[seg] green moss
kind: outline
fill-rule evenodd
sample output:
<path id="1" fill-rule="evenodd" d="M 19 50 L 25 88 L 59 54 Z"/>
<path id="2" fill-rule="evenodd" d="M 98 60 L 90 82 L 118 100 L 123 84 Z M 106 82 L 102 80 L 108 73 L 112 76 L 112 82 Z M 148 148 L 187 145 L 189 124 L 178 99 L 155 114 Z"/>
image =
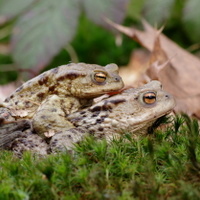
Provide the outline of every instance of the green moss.
<path id="1" fill-rule="evenodd" d="M 58 155 L 51 155 L 45 158 L 39 158 L 34 156 L 29 153 L 24 154 L 23 158 L 19 159 L 13 156 L 12 152 L 0 151 L 1 160 L 0 158 L 0 199 L 84 199 L 117 199 L 121 200 L 134 199 L 199 199 L 200 195 L 200 162 L 200 150 L 199 127 L 197 121 L 186 116 L 177 116 L 165 131 L 158 130 L 147 137 L 141 137 L 136 140 L 131 138 L 129 134 L 125 134 L 122 138 L 113 140 L 109 145 L 104 141 L 95 141 L 94 138 L 87 138 L 80 144 L 75 146 L 75 152 L 73 156 L 66 152 Z"/>

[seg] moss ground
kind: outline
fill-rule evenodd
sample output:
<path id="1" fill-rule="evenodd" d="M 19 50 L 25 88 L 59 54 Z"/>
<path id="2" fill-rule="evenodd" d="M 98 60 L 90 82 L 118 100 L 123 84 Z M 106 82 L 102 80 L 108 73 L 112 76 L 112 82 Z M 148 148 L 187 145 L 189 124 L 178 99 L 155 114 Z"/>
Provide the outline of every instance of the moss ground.
<path id="1" fill-rule="evenodd" d="M 135 199 L 200 199 L 200 142 L 198 122 L 185 116 L 177 116 L 169 127 L 164 131 L 158 130 L 148 137 L 142 137 L 137 140 L 132 139 L 128 133 L 124 135 L 121 139 L 113 140 L 109 145 L 104 141 L 96 141 L 92 138 L 87 138 L 79 145 L 75 146 L 75 151 L 74 155 L 70 155 L 66 152 L 56 155 L 51 155 L 45 158 L 39 158 L 29 153 L 25 153 L 22 159 L 17 158 L 10 152 L 0 151 L 0 200 L 15 199 L 20 200 L 37 199 L 64 199 L 68 200 L 83 199 L 91 200 L 102 199 L 124 200 Z"/>

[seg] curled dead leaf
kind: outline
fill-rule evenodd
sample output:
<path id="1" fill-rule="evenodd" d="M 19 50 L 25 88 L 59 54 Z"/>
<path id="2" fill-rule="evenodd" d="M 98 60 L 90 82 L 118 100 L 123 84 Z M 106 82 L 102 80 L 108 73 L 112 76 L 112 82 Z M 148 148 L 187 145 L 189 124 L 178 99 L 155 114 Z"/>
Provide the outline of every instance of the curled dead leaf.
<path id="1" fill-rule="evenodd" d="M 125 34 L 140 43 L 140 44 L 151 52 L 149 67 L 146 73 L 151 79 L 157 79 L 162 82 L 164 88 L 175 97 L 177 104 L 175 110 L 178 111 L 184 112 L 191 115 L 195 115 L 196 117 L 200 118 L 200 91 L 198 87 L 200 86 L 200 59 L 185 50 L 168 38 L 158 30 L 155 29 L 150 25 L 147 22 L 143 21 L 144 30 L 139 30 L 136 28 L 131 28 L 120 25 L 109 21 L 109 23 L 119 31 Z"/>
<path id="2" fill-rule="evenodd" d="M 150 56 L 149 52 L 143 49 L 137 49 L 133 51 L 131 55 L 130 60 L 127 66 L 124 66 L 120 67 L 119 72 L 119 74 L 122 78 L 125 84 L 125 86 L 129 87 L 135 87 L 139 86 L 143 83 L 144 84 L 143 79 L 144 81 L 144 76 L 148 66 L 149 56 Z"/>

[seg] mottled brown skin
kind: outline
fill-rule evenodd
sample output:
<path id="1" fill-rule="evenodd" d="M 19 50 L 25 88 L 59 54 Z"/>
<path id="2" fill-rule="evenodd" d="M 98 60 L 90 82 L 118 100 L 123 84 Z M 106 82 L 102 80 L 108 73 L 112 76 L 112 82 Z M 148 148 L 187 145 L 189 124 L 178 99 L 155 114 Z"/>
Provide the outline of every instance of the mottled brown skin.
<path id="1" fill-rule="evenodd" d="M 121 93 L 107 98 L 102 100 L 95 104 L 87 108 L 77 112 L 71 114 L 67 116 L 67 120 L 71 123 L 73 127 L 67 130 L 59 132 L 52 137 L 49 142 L 48 151 L 54 153 L 58 151 L 69 150 L 73 147 L 74 143 L 80 142 L 85 136 L 92 135 L 97 139 L 104 138 L 109 141 L 114 137 L 118 137 L 126 131 L 130 133 L 135 137 L 142 134 L 146 134 L 149 127 L 159 118 L 167 114 L 174 108 L 175 104 L 174 98 L 166 92 L 162 90 L 160 82 L 156 81 L 153 81 L 139 88 L 133 89 L 134 88 L 125 90 Z M 38 136 L 31 143 L 39 145 L 42 138 Z M 15 151 L 20 148 L 19 152 L 24 152 L 21 147 L 25 144 L 20 145 L 18 142 L 18 148 L 15 147 Z M 31 151 L 35 151 L 35 148 L 30 148 Z"/>
<path id="2" fill-rule="evenodd" d="M 75 131 L 74 129 L 59 133 L 52 137 L 50 144 L 53 152 L 57 149 L 62 149 L 62 147 L 69 149 L 73 146 L 74 140 L 77 142 L 81 140 L 85 135 L 92 135 L 98 139 L 105 138 L 108 142 L 115 137 L 116 138 L 125 132 L 132 133 L 133 137 L 137 137 L 137 135 L 143 135 L 147 134 L 148 130 L 157 119 L 167 114 L 174 108 L 175 104 L 174 98 L 171 95 L 164 91 L 162 89 L 161 83 L 158 81 L 151 81 L 151 82 L 141 87 L 135 89 L 133 88 L 125 90 L 120 94 L 115 95 L 103 100 L 88 108 L 81 111 L 70 114 L 67 118 L 73 125 L 75 127 L 82 130 L 82 132 L 76 131 L 76 134 L 71 133 L 71 130 Z M 155 103 L 144 103 L 144 96 L 150 93 L 155 94 Z M 81 133 L 85 131 L 85 134 Z"/>
<path id="3" fill-rule="evenodd" d="M 6 99 L 1 106 L 9 109 L 15 119 L 33 119 L 33 127 L 38 134 L 48 137 L 56 131 L 66 128 L 66 123 L 70 128 L 72 124 L 66 121 L 66 115 L 74 112 L 84 107 L 91 105 L 93 98 L 101 95 L 105 93 L 115 91 L 121 89 L 123 86 L 123 82 L 121 78 L 118 74 L 118 67 L 114 64 L 109 64 L 104 67 L 95 64 L 75 63 L 61 66 L 47 71 L 25 83 Z"/>
<path id="4" fill-rule="evenodd" d="M 45 72 L 34 78 L 28 81 L 21 86 L 3 102 L 1 106 L 6 107 L 12 110 L 13 114 L 16 118 L 21 117 L 27 118 L 31 118 L 35 113 L 39 106 L 48 98 L 53 95 L 57 96 L 66 102 L 70 96 L 74 100 L 76 100 L 79 107 L 83 106 L 88 103 L 94 98 L 108 92 L 118 90 L 123 87 L 123 83 L 121 78 L 118 74 L 118 69 L 117 65 L 113 64 L 109 64 L 104 67 L 97 65 L 93 64 L 77 63 L 72 63 L 70 64 L 61 66 L 50 70 Z M 93 75 L 97 72 L 102 72 L 106 74 L 106 78 L 105 82 L 100 83 L 94 80 Z M 70 108 L 65 109 L 70 113 Z"/>

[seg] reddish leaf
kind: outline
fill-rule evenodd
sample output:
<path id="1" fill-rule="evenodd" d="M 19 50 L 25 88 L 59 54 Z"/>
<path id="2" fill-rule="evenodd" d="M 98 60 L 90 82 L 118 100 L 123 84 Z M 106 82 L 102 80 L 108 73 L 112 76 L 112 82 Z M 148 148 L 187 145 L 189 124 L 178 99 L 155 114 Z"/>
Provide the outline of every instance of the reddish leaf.
<path id="1" fill-rule="evenodd" d="M 7 98 L 13 91 L 14 93 L 14 89 L 15 90 L 17 86 L 16 87 L 16 83 L 9 83 L 9 84 L 2 86 L 0 86 L 0 103 L 6 99 L 4 98 Z"/>
<path id="2" fill-rule="evenodd" d="M 149 52 L 148 52 L 143 49 L 138 49 L 134 51 L 133 51 L 131 55 L 130 60 L 127 66 L 120 67 L 119 72 L 119 74 L 122 78 L 126 86 L 133 86 L 135 87 L 141 84 L 141 79 L 145 78 L 143 77 L 147 68 L 148 61 L 149 57 Z"/>
<path id="3" fill-rule="evenodd" d="M 200 84 L 200 59 L 196 57 L 180 47 L 176 43 L 172 41 L 163 34 L 159 34 L 159 31 L 155 29 L 145 22 L 143 22 L 144 27 L 144 31 L 139 30 L 135 28 L 129 28 L 110 22 L 116 29 L 124 33 L 130 37 L 137 41 L 143 46 L 152 52 L 151 59 L 151 63 L 150 67 L 148 71 L 150 78 L 155 78 L 159 79 L 162 83 L 165 89 L 175 97 L 177 102 L 176 110 L 185 112 L 189 114 L 192 114 L 200 118 L 200 92 L 199 88 Z M 159 71 L 159 65 L 163 65 Z M 155 65 L 157 61 L 157 68 Z"/>

